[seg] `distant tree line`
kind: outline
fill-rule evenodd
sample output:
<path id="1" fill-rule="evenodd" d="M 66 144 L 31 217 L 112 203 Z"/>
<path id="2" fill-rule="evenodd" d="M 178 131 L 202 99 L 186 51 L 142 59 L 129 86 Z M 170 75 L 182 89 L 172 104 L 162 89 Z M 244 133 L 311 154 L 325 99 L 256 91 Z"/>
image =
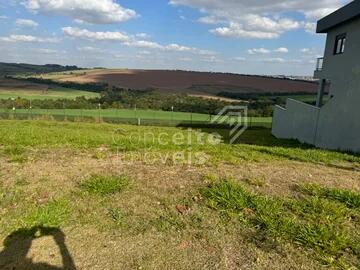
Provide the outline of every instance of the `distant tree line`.
<path id="1" fill-rule="evenodd" d="M 215 114 L 231 103 L 220 99 L 208 99 L 200 97 L 192 97 L 185 94 L 171 94 L 161 93 L 153 89 L 140 90 L 126 89 L 116 87 L 112 87 L 107 84 L 101 84 L 89 83 L 83 84 L 71 82 L 59 82 L 46 79 L 30 77 L 20 79 L 36 83 L 43 84 L 93 92 L 100 93 L 100 98 L 91 98 L 79 97 L 75 99 L 59 99 L 31 100 L 31 107 L 42 109 L 96 109 L 100 105 L 102 109 L 111 108 L 133 108 L 169 111 L 202 113 L 207 114 Z M 239 101 L 232 102 L 232 105 L 240 105 L 248 107 L 249 116 L 271 116 L 273 112 L 273 108 L 274 104 L 279 103 L 278 94 L 263 94 L 261 95 L 249 93 L 245 94 L 243 93 L 221 92 L 219 96 L 235 99 L 239 99 Z M 15 106 L 18 109 L 30 107 L 30 100 L 18 97 L 16 100 L 6 99 L 0 100 L 0 107 L 10 109 Z M 14 77 L 9 77 L 13 79 L 19 79 Z"/>
<path id="2" fill-rule="evenodd" d="M 78 67 L 74 65 L 75 66 L 70 66 L 68 65 L 64 66 L 55 64 L 37 65 L 28 64 L 20 63 L 0 63 L 0 75 L 23 74 L 39 74 L 53 72 L 59 72 L 77 70 L 82 69 Z"/>
<path id="3" fill-rule="evenodd" d="M 90 98 L 80 97 L 73 99 L 51 99 L 39 100 L 41 99 L 30 100 L 19 97 L 15 100 L 9 99 L 0 99 L 0 108 L 12 109 L 14 106 L 18 109 L 27 109 L 31 107 L 34 109 L 65 109 L 97 109 L 100 105 L 102 109 L 112 108 L 125 109 L 135 108 L 142 109 L 148 109 L 168 111 L 173 110 L 179 112 L 189 112 L 209 114 L 215 114 L 220 111 L 223 107 L 229 105 L 229 102 L 215 99 L 207 99 L 199 97 L 193 97 L 183 94 L 165 94 L 150 90 L 132 90 L 117 88 L 112 88 L 102 92 L 99 98 Z M 251 104 L 250 110 L 256 115 L 263 115 L 265 111 L 261 109 L 255 114 L 255 108 Z M 238 102 L 233 105 L 249 105 L 246 103 Z"/>
<path id="4" fill-rule="evenodd" d="M 34 77 L 30 77 L 22 78 L 10 76 L 4 76 L 7 78 L 14 79 L 22 81 L 26 81 L 34 83 L 41 84 L 56 86 L 73 89 L 77 90 L 81 90 L 91 92 L 100 93 L 104 91 L 108 88 L 108 84 L 104 83 L 83 83 L 67 82 L 55 81 L 50 79 L 46 79 Z"/>

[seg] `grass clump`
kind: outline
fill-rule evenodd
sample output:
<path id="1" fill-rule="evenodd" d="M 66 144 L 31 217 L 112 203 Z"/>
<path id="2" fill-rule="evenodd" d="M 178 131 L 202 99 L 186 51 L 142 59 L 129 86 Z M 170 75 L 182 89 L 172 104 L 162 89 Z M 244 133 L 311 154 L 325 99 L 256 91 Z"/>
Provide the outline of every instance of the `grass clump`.
<path id="1" fill-rule="evenodd" d="M 114 194 L 120 192 L 126 188 L 129 184 L 129 178 L 125 176 L 110 176 L 94 175 L 89 178 L 82 183 L 81 184 L 82 189 L 90 193 L 90 194 L 94 194 L 104 196 Z"/>
<path id="2" fill-rule="evenodd" d="M 280 239 L 304 246 L 304 247 L 313 249 L 320 258 L 331 258 L 326 260 L 327 263 L 342 264 L 342 257 L 354 256 L 360 252 L 357 236 L 353 231 L 354 226 L 358 226 L 350 217 L 351 211 L 338 202 L 334 202 L 314 196 L 310 198 L 291 199 L 275 198 L 257 194 L 247 191 L 243 186 L 230 180 L 225 180 L 214 183 L 200 191 L 208 206 L 218 211 L 222 214 L 226 213 L 230 216 L 236 215 L 240 221 L 245 223 L 256 229 L 259 233 L 271 238 Z"/>
<path id="3" fill-rule="evenodd" d="M 25 227 L 29 228 L 35 226 L 54 227 L 58 227 L 64 222 L 65 222 L 70 213 L 70 202 L 66 199 L 57 199 L 47 203 L 44 205 L 38 206 L 24 219 Z"/>
<path id="4" fill-rule="evenodd" d="M 8 157 L 10 162 L 18 163 L 22 163 L 26 161 L 27 161 L 26 152 L 26 148 L 21 146 L 13 145 L 9 146 L 8 146 L 3 149 L 3 153 Z"/>
<path id="5" fill-rule="evenodd" d="M 247 184 L 258 187 L 262 187 L 266 185 L 266 182 L 265 177 L 248 177 L 243 179 Z"/>
<path id="6" fill-rule="evenodd" d="M 122 209 L 116 208 L 112 208 L 108 210 L 108 214 L 109 216 L 116 225 L 121 225 L 123 223 L 124 219 L 124 215 L 121 210 Z"/>
<path id="7" fill-rule="evenodd" d="M 339 202 L 343 204 L 347 207 L 350 208 L 359 209 L 360 207 L 360 193 L 348 190 L 341 189 L 335 188 L 325 188 L 320 186 L 316 184 L 303 184 L 298 186 L 298 190 L 304 193 L 312 196 L 316 196 L 330 200 Z"/>

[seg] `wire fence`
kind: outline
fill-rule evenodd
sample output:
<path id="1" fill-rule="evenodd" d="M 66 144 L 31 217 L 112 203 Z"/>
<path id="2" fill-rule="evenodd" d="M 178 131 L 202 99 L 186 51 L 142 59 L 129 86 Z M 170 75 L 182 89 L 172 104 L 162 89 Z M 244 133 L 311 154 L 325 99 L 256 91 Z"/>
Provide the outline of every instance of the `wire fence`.
<path id="1" fill-rule="evenodd" d="M 77 122 L 100 123 L 122 124 L 126 124 L 144 126 L 163 126 L 174 127 L 178 126 L 185 127 L 192 127 L 227 128 L 234 124 L 234 121 L 226 121 L 222 123 L 218 123 L 211 121 L 215 116 L 207 115 L 201 115 L 196 114 L 193 116 L 190 114 L 183 114 L 187 117 L 174 117 L 171 113 L 159 115 L 159 117 L 152 117 L 150 112 L 148 115 L 137 114 L 131 115 L 122 115 L 120 110 L 117 114 L 113 110 L 111 114 L 105 110 L 91 111 L 91 113 L 86 110 L 44 110 L 40 112 L 39 111 L 25 110 L 20 111 L 14 110 L 0 110 L 0 120 L 35 120 L 60 121 Z M 271 118 L 255 117 L 248 117 L 241 122 L 241 123 L 251 128 L 271 128 L 272 126 Z"/>

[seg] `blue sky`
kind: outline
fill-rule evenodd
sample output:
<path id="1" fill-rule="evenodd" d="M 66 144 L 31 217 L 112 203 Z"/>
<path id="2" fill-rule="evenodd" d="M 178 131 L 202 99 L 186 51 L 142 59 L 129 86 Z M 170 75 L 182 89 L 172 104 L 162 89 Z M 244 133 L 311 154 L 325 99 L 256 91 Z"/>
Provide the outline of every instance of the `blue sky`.
<path id="1" fill-rule="evenodd" d="M 12 0 L 0 4 L 0 62 L 23 62 L 39 64 L 53 63 L 91 67 L 97 66 L 123 68 L 156 69 L 177 69 L 259 74 L 311 75 L 315 65 L 315 60 L 323 54 L 325 35 L 315 35 L 315 22 L 349 1 L 341 0 L 294 0 L 290 1 L 270 0 L 84 0 Z"/>

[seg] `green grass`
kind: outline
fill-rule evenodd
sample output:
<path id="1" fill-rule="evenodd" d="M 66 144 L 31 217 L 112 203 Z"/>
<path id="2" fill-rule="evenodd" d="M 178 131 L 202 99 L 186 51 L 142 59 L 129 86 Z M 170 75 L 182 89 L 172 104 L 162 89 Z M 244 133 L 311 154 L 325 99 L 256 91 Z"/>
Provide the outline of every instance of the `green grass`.
<path id="1" fill-rule="evenodd" d="M 85 121 L 92 117 L 94 121 L 99 118 L 124 119 L 132 119 L 134 123 L 137 123 L 137 119 L 157 121 L 158 120 L 181 123 L 181 121 L 194 122 L 211 122 L 211 117 L 207 114 L 181 112 L 174 112 L 151 110 L 118 109 L 107 109 L 101 110 L 95 109 L 91 110 L 73 109 L 18 109 L 15 111 L 8 109 L 0 109 L 0 113 L 3 113 L 14 118 L 27 116 L 31 117 L 44 116 L 50 116 L 59 117 L 63 119 L 67 117 L 77 117 L 80 121 L 83 117 Z M 270 125 L 272 121 L 272 117 L 249 117 L 248 120 L 249 124 L 254 124 L 261 123 Z"/>
<path id="2" fill-rule="evenodd" d="M 49 202 L 44 205 L 40 205 L 35 208 L 29 215 L 25 217 L 23 222 L 26 228 L 30 228 L 35 226 L 54 227 L 58 227 L 65 222 L 70 213 L 70 203 L 67 199 L 61 198 L 63 199 L 57 199 Z"/>
<path id="3" fill-rule="evenodd" d="M 24 121 L 2 120 L 0 126 L 0 154 L 11 156 L 11 151 L 5 149 L 21 149 L 21 156 L 27 156 L 27 147 L 54 148 L 60 148 L 67 147 L 79 149 L 94 149 L 100 147 L 104 147 L 125 153 L 129 152 L 150 151 L 154 153 L 159 151 L 171 153 L 185 150 L 191 153 L 202 152 L 209 156 L 211 162 L 229 162 L 235 164 L 247 161 L 292 160 L 309 163 L 329 165 L 344 168 L 358 168 L 360 163 L 360 156 L 351 154 L 318 149 L 304 145 L 292 140 L 279 140 L 272 136 L 270 130 L 262 129 L 247 130 L 239 139 L 238 144 L 230 145 L 226 144 L 227 131 L 214 129 L 192 130 L 168 127 L 153 127 L 96 123 L 78 123 L 47 121 Z M 206 139 L 213 131 L 224 135 L 224 142 L 219 145 L 213 145 L 206 143 L 198 142 L 196 138 L 201 135 Z M 179 135 L 185 139 L 179 144 L 173 144 L 173 138 Z"/>
<path id="4" fill-rule="evenodd" d="M 209 187 L 201 189 L 201 194 L 205 199 L 208 206 L 212 209 L 226 214 L 230 217 L 237 213 L 239 221 L 256 229 L 260 234 L 264 234 L 268 237 L 277 238 L 297 244 L 314 250 L 322 261 L 325 257 L 327 263 L 333 262 L 338 265 L 343 265 L 346 260 L 345 254 L 354 252 L 359 255 L 360 249 L 358 236 L 353 230 L 353 226 L 358 225 L 351 219 L 352 213 L 345 208 L 341 204 L 314 196 L 298 199 L 290 199 L 274 198 L 249 192 L 239 184 L 229 180 L 212 183 Z"/>
<path id="5" fill-rule="evenodd" d="M 324 198 L 342 203 L 346 205 L 346 207 L 360 209 L 360 193 L 357 193 L 349 190 L 345 190 L 333 188 L 325 188 L 320 186 L 316 184 L 304 184 L 298 186 L 298 189 L 306 194 L 319 197 Z"/>
<path id="6" fill-rule="evenodd" d="M 82 189 L 90 193 L 90 194 L 94 194 L 104 196 L 114 194 L 120 192 L 126 188 L 129 184 L 129 180 L 128 177 L 124 176 L 107 176 L 95 175 L 93 176 L 81 183 L 81 185 Z"/>
<path id="7" fill-rule="evenodd" d="M 209 121 L 211 116 L 204 114 L 190 113 L 158 111 L 154 110 L 150 110 L 116 109 L 108 109 L 100 110 L 96 109 L 92 110 L 70 109 L 34 109 L 30 110 L 26 109 L 18 109 L 14 112 L 11 110 L 4 109 L 0 109 L 0 112 L 7 113 L 16 116 L 16 114 L 20 115 L 44 115 L 76 117 L 89 117 L 96 118 L 100 117 L 105 118 L 119 118 L 134 119 L 141 118 L 139 119 L 158 120 L 165 120 L 172 121 L 170 120 L 181 121 Z"/>

